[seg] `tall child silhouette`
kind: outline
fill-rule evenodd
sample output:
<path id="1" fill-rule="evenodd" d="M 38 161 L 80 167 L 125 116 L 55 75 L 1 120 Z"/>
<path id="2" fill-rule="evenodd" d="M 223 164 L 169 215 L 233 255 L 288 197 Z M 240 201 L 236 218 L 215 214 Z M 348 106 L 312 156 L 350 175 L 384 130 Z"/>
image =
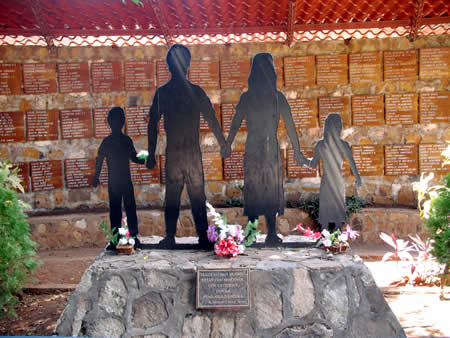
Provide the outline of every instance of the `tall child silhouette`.
<path id="1" fill-rule="evenodd" d="M 214 245 L 207 240 L 207 226 L 206 199 L 204 189 L 204 178 L 199 138 L 200 120 L 200 113 L 204 117 L 219 143 L 223 155 L 229 154 L 230 150 L 226 143 L 213 107 L 206 93 L 198 86 L 191 83 L 186 77 L 191 58 L 188 48 L 175 43 L 169 50 L 166 59 L 171 76 L 170 81 L 156 90 L 151 108 L 149 112 L 150 118 L 148 126 L 148 151 L 147 168 L 152 169 L 156 163 L 154 156 L 157 142 L 158 124 L 162 115 L 167 138 L 165 172 L 166 176 L 165 209 L 166 237 L 159 243 L 163 248 L 173 249 L 175 245 L 175 237 L 180 205 L 180 198 L 185 182 L 191 203 L 192 212 L 201 248 L 210 249 Z"/>
<path id="2" fill-rule="evenodd" d="M 145 160 L 138 159 L 136 151 L 134 147 L 133 142 L 129 136 L 122 133 L 122 129 L 125 122 L 125 115 L 123 109 L 119 107 L 114 107 L 109 112 L 107 118 L 108 123 L 111 128 L 112 133 L 103 140 L 99 148 L 96 161 L 93 185 L 95 188 L 99 183 L 99 177 L 104 159 L 106 157 L 108 173 L 108 188 L 111 230 L 116 234 L 121 225 L 122 211 L 122 201 L 123 199 L 129 231 L 131 236 L 136 238 L 135 243 L 135 248 L 140 246 L 139 239 L 136 237 L 138 233 L 138 223 L 136 211 L 136 205 L 133 186 L 131 179 L 129 163 L 130 158 L 134 163 L 144 164 Z M 111 243 L 107 246 L 107 250 L 115 250 L 115 245 Z"/>
<path id="3" fill-rule="evenodd" d="M 324 124 L 324 138 L 317 143 L 314 150 L 314 156 L 309 166 L 316 168 L 319 160 L 322 162 L 323 174 L 320 187 L 319 204 L 319 221 L 322 229 L 336 227 L 340 228 L 346 219 L 345 198 L 345 188 L 344 181 L 341 170 L 344 158 L 348 160 L 352 171 L 355 178 L 355 182 L 358 187 L 362 184 L 353 156 L 350 144 L 340 138 L 342 127 L 342 120 L 339 114 L 328 114 Z"/>

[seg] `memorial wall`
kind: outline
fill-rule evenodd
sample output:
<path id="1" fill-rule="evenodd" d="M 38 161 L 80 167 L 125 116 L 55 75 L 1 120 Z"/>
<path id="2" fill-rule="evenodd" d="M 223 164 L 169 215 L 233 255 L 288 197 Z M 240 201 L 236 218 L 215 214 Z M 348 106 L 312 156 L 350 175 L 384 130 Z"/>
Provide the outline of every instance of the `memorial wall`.
<path id="1" fill-rule="evenodd" d="M 302 149 L 307 157 L 312 157 L 314 145 L 323 135 L 323 123 L 328 113 L 340 113 L 344 122 L 343 138 L 351 144 L 355 160 L 363 182 L 359 194 L 368 201 L 377 204 L 414 206 L 416 202 L 411 186 L 423 172 L 434 172 L 438 178 L 450 170 L 442 166 L 441 152 L 450 138 L 450 35 L 423 37 L 412 43 L 402 38 L 296 43 L 292 47 L 271 43 L 189 46 L 193 57 L 188 79 L 204 88 L 211 99 L 224 132 L 228 134 L 235 106 L 246 87 L 252 56 L 259 52 L 271 52 L 274 57 L 279 88 L 288 98 Z M 110 133 L 106 115 L 112 106 L 122 106 L 126 113 L 125 131 L 133 140 L 137 150 L 147 149 L 147 133 L 148 113 L 156 87 L 163 85 L 170 77 L 164 58 L 167 51 L 166 47 L 62 47 L 53 52 L 41 47 L 12 47 L 0 46 L 0 160 L 9 160 L 20 167 L 26 193 L 22 197 L 38 211 L 107 207 L 107 173 L 104 169 L 101 176 L 102 187 L 91 188 L 97 149 L 102 139 Z M 206 122 L 202 119 L 200 129 L 207 197 L 213 203 L 224 204 L 228 198 L 236 195 L 236 186 L 242 183 L 246 127 L 244 121 L 234 143 L 232 157 L 222 160 L 220 149 Z M 321 171 L 298 166 L 293 159 L 293 151 L 282 120 L 278 131 L 285 172 L 285 192 L 287 200 L 294 201 L 318 193 Z M 157 152 L 157 166 L 151 171 L 132 162 L 131 169 L 138 207 L 161 207 L 164 194 L 165 133 L 161 122 Z M 348 163 L 344 163 L 343 172 L 346 177 L 347 195 L 356 193 Z M 190 203 L 184 191 L 183 204 Z"/>

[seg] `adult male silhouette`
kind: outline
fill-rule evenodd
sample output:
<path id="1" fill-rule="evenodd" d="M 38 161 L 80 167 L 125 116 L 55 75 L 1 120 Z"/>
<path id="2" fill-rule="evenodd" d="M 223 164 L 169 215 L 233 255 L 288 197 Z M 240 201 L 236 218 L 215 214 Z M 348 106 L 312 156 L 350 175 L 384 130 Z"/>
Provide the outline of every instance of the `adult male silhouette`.
<path id="1" fill-rule="evenodd" d="M 154 156 L 157 143 L 158 124 L 162 114 L 167 138 L 165 170 L 166 189 L 165 196 L 165 211 L 166 237 L 159 243 L 162 247 L 173 249 L 175 245 L 175 237 L 182 190 L 186 182 L 193 216 L 199 238 L 199 247 L 205 249 L 210 249 L 214 246 L 208 241 L 206 233 L 207 227 L 206 199 L 204 189 L 204 178 L 199 138 L 200 114 L 201 113 L 218 141 L 221 148 L 222 156 L 230 155 L 231 147 L 227 145 L 212 105 L 204 90 L 187 80 L 187 74 L 191 59 L 190 51 L 184 46 L 175 43 L 169 50 L 166 59 L 171 76 L 170 80 L 163 86 L 157 89 L 149 112 L 150 118 L 148 126 L 148 149 L 149 155 L 146 166 L 151 169 L 157 164 Z"/>

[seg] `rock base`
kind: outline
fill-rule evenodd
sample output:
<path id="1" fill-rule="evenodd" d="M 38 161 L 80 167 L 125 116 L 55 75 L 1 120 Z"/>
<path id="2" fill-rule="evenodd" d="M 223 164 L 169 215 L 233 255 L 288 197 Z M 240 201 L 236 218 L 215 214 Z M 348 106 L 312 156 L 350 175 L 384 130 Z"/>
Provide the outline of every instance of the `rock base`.
<path id="1" fill-rule="evenodd" d="M 82 335 L 92 336 L 155 337 L 312 337 L 404 337 L 405 333 L 387 304 L 369 271 L 359 258 L 348 254 L 329 256 L 321 249 L 251 249 L 246 249 L 246 254 L 233 259 L 217 257 L 212 252 L 198 251 L 187 251 L 142 250 L 131 256 L 119 256 L 113 253 L 104 252 L 84 274 L 80 283 L 72 295 L 56 326 L 56 334 L 61 336 Z M 250 268 L 250 308 L 245 310 L 197 310 L 195 306 L 196 272 L 198 268 Z M 150 243 L 156 239 L 143 238 L 143 243 Z"/>

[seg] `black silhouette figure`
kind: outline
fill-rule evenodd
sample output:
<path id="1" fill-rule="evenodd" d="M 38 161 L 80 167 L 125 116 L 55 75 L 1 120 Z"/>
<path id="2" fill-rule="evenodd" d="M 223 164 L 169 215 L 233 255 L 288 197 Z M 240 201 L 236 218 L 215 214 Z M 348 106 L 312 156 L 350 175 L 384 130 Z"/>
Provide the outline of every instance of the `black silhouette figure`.
<path id="1" fill-rule="evenodd" d="M 317 143 L 314 150 L 314 156 L 310 164 L 311 167 L 315 168 L 320 160 L 322 164 L 323 171 L 323 175 L 321 180 L 319 202 L 319 221 L 322 229 L 334 230 L 335 227 L 341 228 L 342 223 L 346 221 L 345 194 L 345 190 L 344 179 L 342 175 L 342 164 L 345 157 L 348 161 L 355 178 L 355 182 L 358 187 L 362 184 L 353 156 L 350 144 L 340 138 L 342 127 L 342 120 L 339 114 L 332 113 L 328 115 L 325 121 L 324 128 L 324 138 Z"/>
<path id="2" fill-rule="evenodd" d="M 204 90 L 189 81 L 186 77 L 191 58 L 190 51 L 184 46 L 175 43 L 169 50 L 166 59 L 172 78 L 163 86 L 157 89 L 149 112 L 150 118 L 148 126 L 148 146 L 149 156 L 147 160 L 147 168 L 152 169 L 156 163 L 154 156 L 157 142 L 158 123 L 162 115 L 167 138 L 165 172 L 166 176 L 165 211 L 166 237 L 160 242 L 160 246 L 172 250 L 175 246 L 175 237 L 180 205 L 180 198 L 185 182 L 191 204 L 192 212 L 199 240 L 200 249 L 213 249 L 213 244 L 208 241 L 206 233 L 207 225 L 206 199 L 204 189 L 204 177 L 199 139 L 200 119 L 200 112 L 208 123 L 221 147 L 222 155 L 230 154 L 231 150 L 227 146 L 213 107 Z"/>
<path id="3" fill-rule="evenodd" d="M 290 107 L 285 97 L 276 87 L 276 74 L 271 53 L 261 53 L 254 56 L 248 82 L 248 91 L 242 94 L 232 121 L 231 127 L 227 142 L 231 146 L 244 117 L 246 119 L 248 134 L 246 142 L 244 160 L 244 215 L 248 216 L 249 221 L 253 221 L 263 214 L 267 220 L 268 232 L 265 245 L 278 246 L 283 241 L 276 235 L 276 215 L 282 215 L 284 210 L 283 171 L 279 144 L 276 136 L 281 114 L 285 123 L 288 135 L 293 146 L 295 160 L 300 164 L 307 163 L 306 159 L 301 151 L 295 126 L 291 113 Z"/>
<path id="4" fill-rule="evenodd" d="M 108 124 L 113 132 L 103 140 L 99 148 L 96 160 L 95 171 L 93 182 L 94 187 L 100 184 L 99 177 L 104 159 L 106 158 L 108 173 L 108 186 L 110 217 L 111 229 L 115 234 L 121 226 L 122 212 L 122 199 L 124 204 L 130 236 L 135 237 L 135 248 L 140 247 L 140 242 L 137 237 L 138 231 L 138 223 L 136 211 L 136 205 L 133 186 L 130 173 L 129 160 L 131 159 L 134 163 L 144 164 L 145 160 L 138 159 L 136 151 L 134 147 L 133 142 L 129 136 L 122 133 L 122 129 L 125 122 L 125 114 L 122 108 L 118 107 L 114 107 L 109 112 L 107 118 Z M 115 250 L 115 245 L 111 243 L 107 246 L 107 250 Z"/>

